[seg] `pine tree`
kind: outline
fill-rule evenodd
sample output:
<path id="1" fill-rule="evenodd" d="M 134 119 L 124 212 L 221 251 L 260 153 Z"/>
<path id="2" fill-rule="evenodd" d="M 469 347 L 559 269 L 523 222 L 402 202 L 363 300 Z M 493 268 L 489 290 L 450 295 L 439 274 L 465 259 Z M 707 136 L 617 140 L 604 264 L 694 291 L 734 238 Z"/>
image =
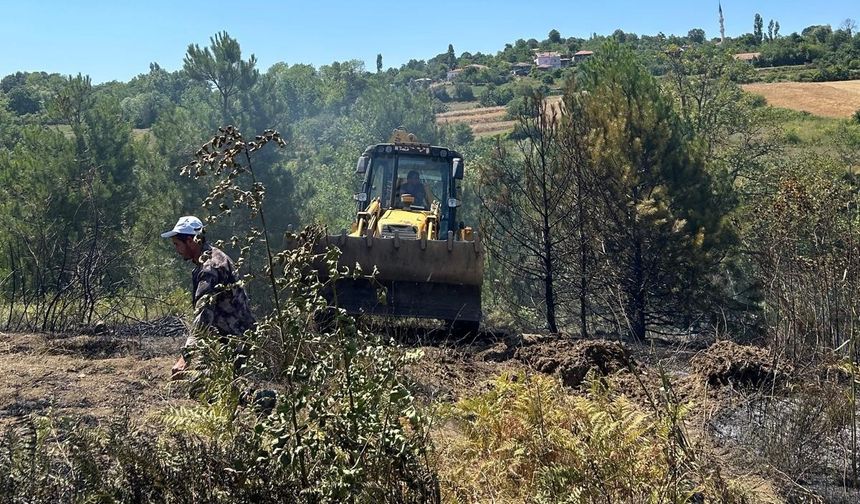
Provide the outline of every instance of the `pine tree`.
<path id="1" fill-rule="evenodd" d="M 524 113 L 518 117 L 517 131 L 521 139 L 510 149 L 499 141 L 486 161 L 479 166 L 478 194 L 483 210 L 482 228 L 488 235 L 488 247 L 492 256 L 508 273 L 514 297 L 508 300 L 512 305 L 524 306 L 544 320 L 547 329 L 553 333 L 565 326 L 564 311 L 573 301 L 575 284 L 569 277 L 577 255 L 566 253 L 571 235 L 568 231 L 569 215 L 575 198 L 576 180 L 562 150 L 559 110 L 547 104 L 542 94 L 527 96 Z"/>
<path id="2" fill-rule="evenodd" d="M 760 14 L 756 13 L 754 19 L 754 29 L 753 34 L 756 41 L 760 44 L 763 40 L 763 19 Z"/>
<path id="3" fill-rule="evenodd" d="M 591 164 L 599 187 L 595 188 L 601 199 L 600 249 L 606 253 L 608 288 L 616 291 L 632 337 L 642 339 L 651 325 L 687 324 L 698 301 L 705 302 L 711 292 L 709 280 L 731 235 L 722 227 L 719 205 L 713 204 L 712 184 L 697 142 L 690 137 L 659 84 L 629 51 L 610 41 L 583 69 L 581 83 L 584 90 L 582 112 L 590 130 L 587 144 L 591 146 Z"/>
<path id="4" fill-rule="evenodd" d="M 251 88 L 260 75 L 256 67 L 256 59 L 253 54 L 247 61 L 243 60 L 239 43 L 225 32 L 220 32 L 210 39 L 210 47 L 201 48 L 196 44 L 189 44 L 184 61 L 184 69 L 192 80 L 208 84 L 216 89 L 220 97 L 221 119 L 224 124 L 228 124 L 234 121 L 232 103 L 238 94 Z"/>
<path id="5" fill-rule="evenodd" d="M 457 65 L 457 59 L 454 50 L 453 45 L 449 44 L 447 52 L 446 61 L 447 66 L 449 70 L 455 69 Z"/>

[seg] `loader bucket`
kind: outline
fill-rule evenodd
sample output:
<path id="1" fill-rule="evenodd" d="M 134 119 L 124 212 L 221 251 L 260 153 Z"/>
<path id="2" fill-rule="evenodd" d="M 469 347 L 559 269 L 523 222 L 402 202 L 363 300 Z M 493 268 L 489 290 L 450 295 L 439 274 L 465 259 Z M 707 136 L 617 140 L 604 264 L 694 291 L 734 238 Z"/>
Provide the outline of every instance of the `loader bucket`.
<path id="1" fill-rule="evenodd" d="M 352 314 L 367 313 L 371 314 L 440 319 L 448 321 L 481 321 L 481 287 L 483 279 L 484 252 L 479 239 L 472 241 L 454 241 L 451 234 L 447 240 L 432 240 L 366 237 L 356 237 L 344 235 L 327 235 L 326 244 L 338 247 L 341 251 L 338 266 L 353 269 L 357 263 L 367 275 L 376 268 L 377 274 L 374 279 L 342 279 L 335 284 L 329 294 L 332 301 Z M 385 287 L 386 295 L 381 299 L 377 294 L 380 287 Z"/>

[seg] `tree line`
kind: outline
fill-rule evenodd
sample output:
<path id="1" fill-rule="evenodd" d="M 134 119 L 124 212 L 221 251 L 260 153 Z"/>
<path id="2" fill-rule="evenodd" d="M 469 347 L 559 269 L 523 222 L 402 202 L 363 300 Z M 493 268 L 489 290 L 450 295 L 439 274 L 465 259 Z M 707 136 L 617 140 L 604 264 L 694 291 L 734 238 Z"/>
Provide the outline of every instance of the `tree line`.
<path id="1" fill-rule="evenodd" d="M 538 324 L 553 332 L 568 332 L 584 337 L 611 335 L 639 339 L 664 336 L 723 337 L 776 343 L 801 359 L 843 346 L 854 334 L 857 307 L 858 255 L 860 188 L 855 159 L 840 157 L 829 148 L 798 150 L 785 143 L 780 118 L 753 96 L 744 95 L 732 76 L 749 69 L 724 52 L 707 50 L 678 53 L 665 79 L 654 78 L 637 54 L 620 44 L 610 42 L 568 82 L 561 102 L 551 102 L 535 93 L 509 141 L 481 142 L 477 192 L 492 262 L 490 294 L 502 309 L 495 315 L 516 324 Z M 860 127 L 845 119 L 838 124 L 845 138 L 858 138 Z"/>
<path id="2" fill-rule="evenodd" d="M 704 43 L 681 51 L 661 51 L 662 73 L 656 76 L 648 55 L 611 36 L 590 61 L 569 70 L 560 103 L 542 99 L 549 89 L 526 82 L 517 91 L 516 130 L 496 138 L 475 138 L 467 127 L 438 127 L 434 119 L 441 105 L 433 90 L 408 83 L 408 69 L 366 71 L 360 62 L 336 62 L 319 68 L 279 63 L 262 73 L 231 36 L 219 32 L 206 47 L 188 45 L 182 70 L 170 73 L 157 65 L 129 82 L 93 85 L 85 75 L 16 74 L 3 79 L 0 112 L 0 234 L 5 248 L 0 255 L 1 322 L 7 327 L 53 329 L 111 316 L 150 316 L 184 307 L 183 269 L 156 235 L 179 214 L 201 213 L 197 205 L 210 189 L 177 173 L 216 128 L 229 122 L 248 135 L 271 127 L 281 132 L 291 148 L 260 153 L 254 171 L 268 189 L 265 204 L 273 237 L 291 226 L 320 221 L 336 231 L 351 221 L 352 165 L 364 146 L 387 139 L 393 127 L 404 126 L 424 141 L 449 145 L 465 153 L 476 174 L 468 178 L 463 208 L 483 225 L 491 249 L 486 302 L 489 321 L 590 335 L 611 334 L 639 338 L 662 333 L 728 333 L 739 337 L 783 339 L 795 346 L 839 346 L 850 332 L 856 302 L 849 291 L 857 278 L 857 191 L 858 127 L 843 120 L 833 136 L 835 149 L 798 148 L 783 131 L 784 115 L 739 90 L 754 70 L 724 47 Z M 23 114 L 12 106 L 9 82 L 23 82 L 39 99 Z M 212 235 L 230 238 L 230 215 L 212 226 Z M 444 65 L 463 64 L 452 49 L 444 54 Z M 569 42 L 551 32 L 548 45 Z"/>
<path id="3" fill-rule="evenodd" d="M 253 55 L 244 57 L 238 41 L 220 32 L 204 48 L 192 43 L 187 49 L 182 71 L 170 72 L 153 63 L 149 72 L 124 83 L 93 84 L 86 75 L 62 77 L 45 73 L 15 74 L 3 79 L 4 94 L 0 95 L 0 194 L 3 251 L 0 267 L 6 326 L 55 329 L 72 324 L 88 324 L 103 316 L 134 315 L 162 305 L 167 310 L 182 298 L 181 266 L 170 258 L 156 231 L 180 215 L 202 212 L 198 206 L 209 189 L 205 185 L 179 177 L 178 171 L 217 128 L 230 123 L 249 135 L 272 127 L 290 140 L 291 149 L 264 153 L 256 162 L 259 179 L 269 190 L 270 228 L 279 237 L 289 226 L 318 221 L 340 229 L 351 221 L 352 169 L 356 155 L 368 144 L 387 139 L 393 127 L 404 126 L 426 141 L 438 142 L 450 132 L 435 127 L 432 98 L 426 91 L 394 86 L 388 76 L 367 73 L 359 61 L 337 62 L 316 69 L 308 65 L 277 64 L 262 73 Z M 38 97 L 23 114 L 15 108 L 16 90 L 22 86 Z M 230 222 L 213 225 L 212 234 L 230 238 Z"/>

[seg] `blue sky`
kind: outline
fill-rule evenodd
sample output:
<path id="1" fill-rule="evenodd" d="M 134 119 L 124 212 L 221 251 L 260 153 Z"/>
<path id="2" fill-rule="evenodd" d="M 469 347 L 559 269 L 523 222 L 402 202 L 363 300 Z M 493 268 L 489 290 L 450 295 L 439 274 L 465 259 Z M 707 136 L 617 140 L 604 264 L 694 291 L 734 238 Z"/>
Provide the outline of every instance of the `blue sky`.
<path id="1" fill-rule="evenodd" d="M 412 58 L 426 59 L 445 51 L 451 42 L 458 54 L 464 51 L 494 53 L 517 38 L 542 40 L 553 27 L 564 36 L 588 37 L 591 33 L 608 34 L 616 29 L 643 34 L 686 34 L 690 28 L 701 27 L 709 38 L 718 35 L 717 1 L 686 0 L 656 1 L 610 0 L 583 2 L 554 0 L 486 1 L 453 0 L 360 2 L 335 0 L 230 2 L 189 0 L 185 1 L 18 1 L 0 0 L 0 43 L 5 50 L 0 58 L 0 76 L 15 72 L 41 70 L 66 74 L 88 73 L 97 82 L 128 79 L 147 70 L 152 61 L 171 71 L 179 68 L 188 43 L 206 45 L 213 34 L 224 29 L 240 42 L 245 57 L 254 52 L 263 71 L 276 62 L 322 64 L 352 59 L 364 60 L 369 69 L 375 67 L 376 53 L 382 53 L 385 67 L 401 65 Z M 783 35 L 816 23 L 837 26 L 846 18 L 860 19 L 860 0 L 778 1 L 723 0 L 727 36 L 752 31 L 753 15 L 760 12 L 766 25 L 771 18 L 779 21 Z"/>

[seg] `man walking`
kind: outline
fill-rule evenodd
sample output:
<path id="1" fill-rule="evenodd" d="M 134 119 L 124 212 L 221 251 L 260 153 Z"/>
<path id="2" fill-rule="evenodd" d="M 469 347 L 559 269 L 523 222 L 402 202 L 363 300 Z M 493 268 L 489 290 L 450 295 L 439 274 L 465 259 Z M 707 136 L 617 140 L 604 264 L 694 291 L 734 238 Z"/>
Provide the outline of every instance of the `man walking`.
<path id="1" fill-rule="evenodd" d="M 237 284 L 238 280 L 233 262 L 223 251 L 207 243 L 204 233 L 204 224 L 195 216 L 186 216 L 180 218 L 172 230 L 161 234 L 161 238 L 170 238 L 178 254 L 186 260 L 193 262 L 195 266 L 192 272 L 192 301 L 195 312 L 194 323 L 183 348 L 182 354 L 172 368 L 172 377 L 180 377 L 186 369 L 188 352 L 195 346 L 199 331 L 213 331 L 222 337 L 239 336 L 256 324 L 254 318 L 250 311 L 249 299 L 243 288 Z"/>

